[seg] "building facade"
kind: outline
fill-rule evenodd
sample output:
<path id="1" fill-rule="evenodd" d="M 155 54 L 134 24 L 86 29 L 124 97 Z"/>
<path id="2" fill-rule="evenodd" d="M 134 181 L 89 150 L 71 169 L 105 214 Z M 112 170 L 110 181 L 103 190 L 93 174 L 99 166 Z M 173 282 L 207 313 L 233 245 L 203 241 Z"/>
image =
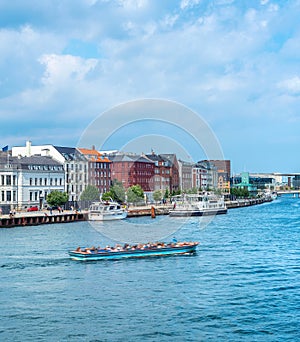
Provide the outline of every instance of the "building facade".
<path id="1" fill-rule="evenodd" d="M 63 164 L 48 156 L 13 157 L 8 154 L 1 154 L 0 159 L 0 205 L 8 205 L 13 209 L 24 209 L 33 206 L 38 206 L 41 208 L 46 205 L 46 199 L 48 194 L 52 191 L 57 190 L 63 192 L 65 185 L 64 169 Z"/>
<path id="2" fill-rule="evenodd" d="M 180 190 L 179 168 L 179 166 L 177 158 L 175 154 L 160 154 L 160 155 L 167 163 L 167 160 L 170 164 L 170 191 L 171 193 L 176 192 Z"/>
<path id="3" fill-rule="evenodd" d="M 49 145 L 32 145 L 30 141 L 27 141 L 25 146 L 15 147 L 12 148 L 12 156 L 25 156 L 29 157 L 34 155 L 49 156 L 64 165 L 65 175 L 65 187 L 64 191 L 69 195 L 69 201 L 76 201 L 80 200 L 81 193 L 83 192 L 88 183 L 88 161 L 80 151 L 73 147 L 65 147 Z"/>
<path id="4" fill-rule="evenodd" d="M 111 181 L 111 171 L 110 167 L 112 162 L 105 156 L 99 152 L 93 147 L 92 149 L 80 148 L 78 149 L 84 156 L 88 161 L 88 184 L 95 186 L 99 191 L 100 197 L 104 193 L 110 191 Z"/>
<path id="5" fill-rule="evenodd" d="M 158 155 L 153 152 L 150 154 L 145 155 L 145 157 L 154 163 L 154 191 L 159 190 L 164 194 L 166 190 L 170 191 L 170 185 L 171 163 L 167 160 L 159 155 Z"/>
<path id="6" fill-rule="evenodd" d="M 154 175 L 155 163 L 147 158 L 143 156 L 130 153 L 123 153 L 119 152 L 114 154 L 109 155 L 108 158 L 112 161 L 111 166 L 111 180 L 117 180 L 121 182 L 126 190 L 133 185 L 140 185 L 144 192 L 152 192 L 154 189 Z"/>
<path id="7" fill-rule="evenodd" d="M 214 167 L 216 168 L 218 177 L 217 182 L 217 188 L 221 190 L 221 191 L 225 193 L 229 193 L 230 191 L 230 184 L 231 168 L 231 164 L 230 160 L 204 160 L 205 163 L 210 165 L 210 168 Z"/>
<path id="8" fill-rule="evenodd" d="M 187 161 L 178 160 L 179 181 L 179 184 L 180 190 L 184 192 L 184 191 L 192 189 L 194 186 L 193 178 L 193 174 L 194 164 L 193 163 L 185 162 Z"/>

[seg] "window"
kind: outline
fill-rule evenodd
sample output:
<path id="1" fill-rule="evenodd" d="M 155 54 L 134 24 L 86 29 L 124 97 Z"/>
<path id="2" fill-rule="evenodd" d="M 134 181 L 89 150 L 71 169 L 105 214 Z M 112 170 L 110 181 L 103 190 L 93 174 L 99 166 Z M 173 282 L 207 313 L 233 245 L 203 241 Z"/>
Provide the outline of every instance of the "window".
<path id="1" fill-rule="evenodd" d="M 11 185 L 11 177 L 12 176 L 8 175 L 6 177 L 6 185 Z"/>
<path id="2" fill-rule="evenodd" d="M 7 191 L 6 194 L 6 199 L 7 201 L 11 201 L 11 191 Z"/>
<path id="3" fill-rule="evenodd" d="M 31 177 L 29 181 L 30 185 L 32 185 L 32 183 L 33 179 Z"/>
<path id="4" fill-rule="evenodd" d="M 37 186 L 38 181 L 36 177 L 35 180 L 35 185 Z"/>
<path id="5" fill-rule="evenodd" d="M 38 192 L 35 192 L 35 201 L 39 200 L 38 199 Z"/>
<path id="6" fill-rule="evenodd" d="M 39 181 L 40 185 L 41 187 L 42 185 L 42 179 L 41 177 Z"/>
<path id="7" fill-rule="evenodd" d="M 13 175 L 13 185 L 16 185 L 16 175 Z"/>
<path id="8" fill-rule="evenodd" d="M 34 194 L 31 192 L 30 193 L 30 201 L 32 201 L 33 197 L 32 195 Z"/>
<path id="9" fill-rule="evenodd" d="M 5 192 L 3 191 L 2 190 L 1 197 L 2 202 L 6 201 L 5 200 Z"/>
<path id="10" fill-rule="evenodd" d="M 1 185 L 5 185 L 5 176 L 3 175 L 1 175 Z"/>
<path id="11" fill-rule="evenodd" d="M 44 184 L 46 187 L 47 183 L 47 178 L 44 178 Z"/>
<path id="12" fill-rule="evenodd" d="M 16 201 L 16 191 L 13 191 L 13 201 Z"/>

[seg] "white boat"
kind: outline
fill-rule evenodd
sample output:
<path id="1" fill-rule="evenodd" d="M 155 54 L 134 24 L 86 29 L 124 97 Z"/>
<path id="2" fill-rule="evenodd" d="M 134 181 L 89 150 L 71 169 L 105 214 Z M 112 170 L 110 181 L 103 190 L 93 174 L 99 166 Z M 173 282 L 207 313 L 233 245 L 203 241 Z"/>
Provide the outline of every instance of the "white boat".
<path id="1" fill-rule="evenodd" d="M 186 195 L 175 196 L 173 199 L 174 203 L 174 207 L 169 213 L 170 216 L 203 216 L 223 214 L 227 214 L 227 209 L 225 205 L 224 198 L 223 196 L 219 196 L 212 194 L 206 194 L 202 195 L 196 194 L 184 194 Z"/>
<path id="2" fill-rule="evenodd" d="M 93 202 L 89 209 L 89 220 L 94 221 L 99 221 L 116 220 L 123 219 L 127 217 L 127 210 L 118 203 L 113 201 L 102 201 L 98 202 Z"/>

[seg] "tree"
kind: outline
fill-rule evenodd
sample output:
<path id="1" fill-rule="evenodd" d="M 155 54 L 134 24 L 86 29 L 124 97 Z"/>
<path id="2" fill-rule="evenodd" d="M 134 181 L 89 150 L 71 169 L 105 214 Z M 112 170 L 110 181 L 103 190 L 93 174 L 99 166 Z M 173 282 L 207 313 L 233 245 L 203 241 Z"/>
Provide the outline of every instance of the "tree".
<path id="1" fill-rule="evenodd" d="M 165 199 L 168 199 L 170 197 L 170 193 L 168 188 L 166 188 L 164 196 Z"/>
<path id="2" fill-rule="evenodd" d="M 61 192 L 57 190 L 54 190 L 48 194 L 46 199 L 48 204 L 51 206 L 61 206 L 65 204 L 68 200 L 68 194 L 64 192 Z"/>
<path id="3" fill-rule="evenodd" d="M 111 196 L 110 197 L 114 200 L 118 202 L 123 203 L 125 202 L 125 190 L 123 185 L 120 181 L 116 180 L 115 179 L 112 183 L 112 185 L 110 188 L 110 192 Z"/>
<path id="4" fill-rule="evenodd" d="M 143 200 L 144 200 L 144 193 L 140 185 L 134 185 L 129 188 L 128 187 L 127 194 L 127 199 L 129 203 L 137 203 Z"/>
<path id="5" fill-rule="evenodd" d="M 153 192 L 153 199 L 156 201 L 154 202 L 159 202 L 162 198 L 162 192 L 159 190 L 157 190 Z"/>
<path id="6" fill-rule="evenodd" d="M 102 200 L 106 201 L 110 201 L 114 197 L 112 192 L 110 191 L 103 193 L 102 198 Z"/>
<path id="7" fill-rule="evenodd" d="M 80 199 L 83 201 L 94 201 L 99 200 L 99 196 L 100 196 L 98 188 L 92 185 L 88 185 L 82 193 Z"/>

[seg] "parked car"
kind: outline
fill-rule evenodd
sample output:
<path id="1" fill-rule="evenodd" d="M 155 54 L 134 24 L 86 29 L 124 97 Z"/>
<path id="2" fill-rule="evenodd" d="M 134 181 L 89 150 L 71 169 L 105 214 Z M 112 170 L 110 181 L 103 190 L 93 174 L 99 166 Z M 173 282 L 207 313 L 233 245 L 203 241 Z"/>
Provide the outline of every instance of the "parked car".
<path id="1" fill-rule="evenodd" d="M 38 211 L 39 210 L 38 206 L 32 206 L 28 208 L 27 211 L 27 212 Z"/>

